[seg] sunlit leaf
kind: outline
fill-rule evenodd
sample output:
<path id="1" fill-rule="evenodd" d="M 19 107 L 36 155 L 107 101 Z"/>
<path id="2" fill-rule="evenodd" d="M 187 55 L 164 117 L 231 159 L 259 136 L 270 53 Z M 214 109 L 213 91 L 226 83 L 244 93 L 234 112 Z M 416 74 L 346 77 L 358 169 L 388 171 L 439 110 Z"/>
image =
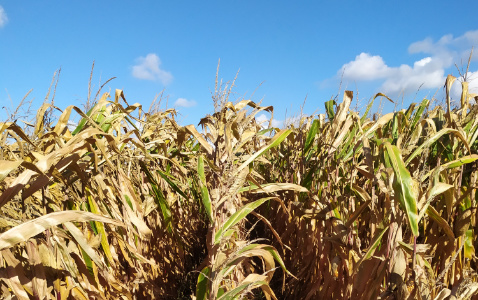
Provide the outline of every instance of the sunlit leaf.
<path id="1" fill-rule="evenodd" d="M 222 237 L 225 232 L 232 227 L 242 220 L 252 211 L 259 206 L 265 202 L 276 197 L 266 197 L 247 204 L 242 207 L 236 212 L 227 219 L 220 227 L 216 233 L 214 240 L 214 244 L 220 243 Z"/>
<path id="2" fill-rule="evenodd" d="M 402 157 L 399 149 L 387 142 L 385 145 L 386 152 L 393 168 L 395 175 L 393 187 L 397 198 L 404 209 L 408 219 L 410 227 L 414 236 L 418 236 L 418 225 L 417 198 L 416 184 L 413 180 L 402 159 Z"/>
<path id="3" fill-rule="evenodd" d="M 54 212 L 21 224 L 1 234 L 0 235 L 0 250 L 9 248 L 21 242 L 26 241 L 32 237 L 54 226 L 67 222 L 84 222 L 93 221 L 112 224 L 118 226 L 125 226 L 121 222 L 93 213 L 81 211 L 62 211 L 58 212 Z"/>
<path id="4" fill-rule="evenodd" d="M 292 133 L 292 130 L 288 129 L 284 129 L 279 132 L 271 139 L 270 143 L 262 148 L 254 154 L 241 165 L 236 169 L 236 172 L 240 172 L 241 170 L 247 166 L 258 157 L 266 152 L 270 149 L 276 147 L 291 133 Z"/>

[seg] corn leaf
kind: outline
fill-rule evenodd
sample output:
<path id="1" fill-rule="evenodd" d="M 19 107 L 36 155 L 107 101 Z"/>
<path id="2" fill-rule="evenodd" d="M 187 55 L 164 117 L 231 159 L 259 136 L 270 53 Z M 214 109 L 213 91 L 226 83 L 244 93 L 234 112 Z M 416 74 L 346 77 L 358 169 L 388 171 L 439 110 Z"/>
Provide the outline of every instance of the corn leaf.
<path id="1" fill-rule="evenodd" d="M 377 234 L 372 243 L 363 256 L 356 264 L 354 270 L 355 274 L 358 270 L 363 261 L 370 259 L 378 246 L 380 245 L 382 238 L 386 231 L 388 230 L 389 226 L 387 226 L 378 234 Z"/>
<path id="2" fill-rule="evenodd" d="M 158 184 L 155 179 L 151 173 L 148 169 L 144 162 L 140 161 L 139 163 L 140 163 L 141 168 L 146 175 L 151 186 L 153 194 L 153 196 L 158 206 L 161 210 L 164 220 L 166 226 L 170 231 L 171 223 L 171 211 L 167 202 L 161 190 L 159 189 Z"/>
<path id="3" fill-rule="evenodd" d="M 420 213 L 418 217 L 418 223 L 424 215 L 428 208 L 428 207 L 433 199 L 437 196 L 443 193 L 452 188 L 453 188 L 453 186 L 445 183 L 439 182 L 435 184 L 434 184 L 429 193 L 428 192 L 428 197 L 426 201 L 422 206 L 420 209 Z"/>
<path id="4" fill-rule="evenodd" d="M 241 294 L 251 289 L 265 285 L 269 286 L 266 280 L 267 277 L 265 275 L 253 274 L 249 274 L 237 287 L 227 292 L 217 299 L 220 300 L 231 300 L 238 299 Z"/>
<path id="5" fill-rule="evenodd" d="M 269 144 L 265 146 L 258 151 L 254 154 L 235 170 L 238 173 L 244 168 L 247 166 L 258 157 L 266 152 L 270 149 L 276 147 L 291 133 L 292 133 L 292 130 L 288 129 L 284 129 L 277 133 L 272 139 Z"/>
<path id="6" fill-rule="evenodd" d="M 319 125 L 319 120 L 317 119 L 315 119 L 312 123 L 311 127 L 307 135 L 304 147 L 303 154 L 304 156 L 309 151 L 312 146 L 318 131 Z"/>
<path id="7" fill-rule="evenodd" d="M 405 165 L 408 165 L 417 155 L 421 154 L 422 151 L 430 146 L 435 142 L 441 137 L 446 134 L 451 133 L 453 133 L 461 139 L 466 148 L 470 151 L 470 149 L 467 141 L 465 137 L 457 130 L 450 128 L 444 128 L 432 136 L 424 142 L 409 156 L 405 162 Z"/>
<path id="8" fill-rule="evenodd" d="M 22 161 L 23 160 L 11 161 L 0 160 L 0 183 L 7 177 L 9 173 L 16 169 L 21 165 Z"/>
<path id="9" fill-rule="evenodd" d="M 289 190 L 299 192 L 308 192 L 308 189 L 302 186 L 291 183 L 269 183 L 258 186 L 256 185 L 253 185 L 241 188 L 237 191 L 240 193 L 244 192 L 261 193 L 261 192 L 270 193 Z"/>
<path id="10" fill-rule="evenodd" d="M 213 223 L 214 219 L 212 213 L 212 204 L 210 198 L 206 180 L 205 172 L 204 167 L 204 160 L 202 156 L 198 156 L 198 173 L 200 181 L 201 195 L 202 201 L 207 215 L 210 222 Z"/>
<path id="11" fill-rule="evenodd" d="M 409 223 L 411 229 L 414 236 L 418 236 L 418 229 L 417 196 L 416 188 L 412 178 L 404 163 L 399 149 L 387 142 L 385 145 L 385 149 L 395 174 L 393 187 L 395 192 L 395 195 L 398 199 L 405 210 Z"/>
<path id="12" fill-rule="evenodd" d="M 276 197 L 266 197 L 247 204 L 245 205 L 228 218 L 215 234 L 214 244 L 219 244 L 224 233 L 229 229 L 245 218 L 249 213 L 262 204 L 267 201 Z"/>
<path id="13" fill-rule="evenodd" d="M 426 211 L 427 215 L 439 224 L 439 225 L 444 231 L 448 237 L 452 240 L 456 239 L 455 238 L 453 231 L 447 221 L 431 206 L 429 206 Z"/>
<path id="14" fill-rule="evenodd" d="M 334 108 L 335 102 L 334 100 L 330 100 L 326 102 L 325 103 L 326 111 L 329 121 L 332 122 L 334 120 L 335 114 Z"/>
<path id="15" fill-rule="evenodd" d="M 472 259 L 475 254 L 475 250 L 473 244 L 474 237 L 473 230 L 474 229 L 468 229 L 465 234 L 464 247 L 464 257 L 468 259 Z"/>
<path id="16" fill-rule="evenodd" d="M 430 171 L 421 178 L 422 182 L 431 175 L 431 174 L 439 169 L 439 173 L 445 170 L 452 169 L 458 167 L 460 167 L 465 164 L 471 163 L 477 160 L 478 159 L 478 155 L 477 154 L 473 154 L 471 155 L 465 156 L 459 159 L 446 163 L 435 168 Z"/>
<path id="17" fill-rule="evenodd" d="M 185 130 L 194 136 L 201 145 L 206 151 L 209 155 L 212 155 L 213 151 L 213 149 L 212 147 L 196 129 L 193 125 L 187 125 L 186 127 L 185 125 Z"/>
<path id="18" fill-rule="evenodd" d="M 209 278 L 211 271 L 210 267 L 205 267 L 201 272 L 198 277 L 196 289 L 196 299 L 199 300 L 204 300 L 208 299 L 208 295 L 209 291 L 208 286 Z"/>
<path id="19" fill-rule="evenodd" d="M 95 220 L 95 225 L 97 230 L 101 237 L 101 245 L 106 256 L 110 264 L 114 264 L 114 260 L 111 251 L 110 246 L 108 240 L 108 236 L 104 227 L 103 223 L 96 221 Z M 98 205 L 95 200 L 91 195 L 87 195 L 90 211 L 95 214 L 99 214 L 101 213 L 99 209 Z"/>
<path id="20" fill-rule="evenodd" d="M 0 250 L 9 248 L 21 242 L 25 242 L 32 237 L 54 226 L 67 222 L 84 222 L 93 221 L 112 224 L 118 226 L 124 226 L 124 224 L 118 221 L 92 213 L 83 211 L 61 211 L 59 212 L 54 212 L 21 224 L 1 234 L 0 235 Z"/>
<path id="21" fill-rule="evenodd" d="M 423 99 L 414 116 L 411 122 L 409 132 L 413 132 L 418 122 L 422 117 L 423 116 L 423 112 L 428 105 L 429 104 L 429 100 L 427 99 Z"/>

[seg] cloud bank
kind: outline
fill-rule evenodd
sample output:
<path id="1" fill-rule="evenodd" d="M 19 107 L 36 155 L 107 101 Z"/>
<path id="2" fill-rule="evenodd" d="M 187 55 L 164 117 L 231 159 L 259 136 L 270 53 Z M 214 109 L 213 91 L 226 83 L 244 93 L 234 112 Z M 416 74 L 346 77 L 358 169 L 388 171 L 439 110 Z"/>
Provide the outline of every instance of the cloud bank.
<path id="1" fill-rule="evenodd" d="M 160 81 L 163 85 L 167 85 L 172 82 L 173 77 L 171 73 L 160 68 L 161 62 L 160 58 L 154 53 L 150 53 L 144 57 L 140 57 L 136 59 L 137 64 L 132 67 L 132 73 L 133 77 L 143 80 Z"/>
<path id="2" fill-rule="evenodd" d="M 8 21 L 8 18 L 6 13 L 2 6 L 0 6 L 0 28 L 4 27 Z"/>
<path id="3" fill-rule="evenodd" d="M 174 103 L 175 106 L 187 108 L 193 107 L 197 105 L 196 101 L 192 100 L 188 100 L 184 98 L 178 98 Z"/>
<path id="4" fill-rule="evenodd" d="M 388 66 L 381 56 L 367 53 L 361 53 L 354 58 L 356 59 L 343 65 L 337 72 L 337 78 L 342 76 L 345 81 L 381 81 L 380 91 L 391 95 L 395 95 L 402 92 L 406 93 L 415 92 L 420 88 L 431 89 L 439 88 L 443 86 L 446 78 L 445 74 L 445 70 L 450 67 L 456 62 L 458 64 L 467 62 L 472 46 L 478 45 L 478 30 L 467 32 L 461 36 L 455 38 L 451 35 L 445 35 L 436 42 L 429 38 L 412 43 L 408 48 L 409 54 L 425 54 L 425 57 L 413 63 L 413 65 L 403 64 L 399 66 Z M 476 53 L 471 59 L 474 61 L 478 60 Z"/>

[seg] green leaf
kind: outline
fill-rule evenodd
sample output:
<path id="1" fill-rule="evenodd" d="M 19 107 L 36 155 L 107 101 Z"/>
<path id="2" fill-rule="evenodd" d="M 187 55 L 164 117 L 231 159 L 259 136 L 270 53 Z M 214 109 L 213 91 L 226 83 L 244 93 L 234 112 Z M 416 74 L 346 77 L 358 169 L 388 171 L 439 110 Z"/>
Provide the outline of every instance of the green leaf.
<path id="1" fill-rule="evenodd" d="M 125 116 L 126 115 L 120 112 L 115 112 L 115 113 L 106 117 L 101 121 L 100 126 L 102 130 L 106 133 L 108 133 L 111 127 L 115 121 Z"/>
<path id="2" fill-rule="evenodd" d="M 330 100 L 326 102 L 325 101 L 325 106 L 327 115 L 330 122 L 332 122 L 335 116 L 334 105 L 336 104 L 334 100 Z"/>
<path id="3" fill-rule="evenodd" d="M 75 130 L 71 133 L 73 136 L 80 132 L 85 126 L 88 120 L 86 119 L 88 118 L 83 117 L 78 124 L 78 125 Z M 98 102 L 87 112 L 86 116 L 91 116 L 92 112 L 101 104 Z"/>
<path id="4" fill-rule="evenodd" d="M 407 109 L 404 114 L 405 118 L 410 118 L 412 113 L 413 113 L 414 110 L 415 112 L 415 108 L 416 104 L 414 103 L 412 103 Z"/>
<path id="5" fill-rule="evenodd" d="M 310 129 L 307 135 L 304 147 L 303 154 L 307 153 L 310 149 L 312 146 L 318 131 L 319 125 L 319 120 L 317 119 L 315 119 L 312 124 Z"/>
<path id="6" fill-rule="evenodd" d="M 238 286 L 222 295 L 219 299 L 220 300 L 233 300 L 238 299 L 241 294 L 247 290 L 251 290 L 251 289 L 263 286 L 268 286 L 268 284 L 266 280 L 268 276 L 256 274 L 255 273 L 253 274 L 249 274 Z"/>
<path id="7" fill-rule="evenodd" d="M 219 244 L 224 233 L 229 229 L 245 218 L 248 214 L 265 202 L 276 197 L 266 197 L 247 204 L 230 216 L 226 221 L 215 234 L 214 244 Z"/>
<path id="8" fill-rule="evenodd" d="M 395 174 L 393 185 L 395 196 L 399 199 L 400 203 L 405 210 L 409 223 L 411 229 L 414 236 L 419 236 L 418 227 L 417 200 L 416 201 L 417 194 L 416 187 L 414 182 L 402 159 L 400 151 L 398 147 L 391 145 L 388 141 L 384 144 L 387 156 Z"/>
<path id="9" fill-rule="evenodd" d="M 95 225 L 101 237 L 101 238 L 100 242 L 103 250 L 108 260 L 111 265 L 114 265 L 114 260 L 111 252 L 109 243 L 108 242 L 108 236 L 105 229 L 104 224 L 101 222 L 95 221 Z M 91 195 L 91 191 L 87 188 L 86 188 L 89 207 L 92 213 L 100 215 L 101 213 L 99 209 L 98 205 L 94 199 Z"/>
<path id="10" fill-rule="evenodd" d="M 238 173 L 244 168 L 247 166 L 258 157 L 268 151 L 268 150 L 277 146 L 291 133 L 292 133 L 292 130 L 288 129 L 284 129 L 279 132 L 271 139 L 270 143 L 262 148 L 248 159 L 240 166 L 238 168 L 235 173 Z"/>
<path id="11" fill-rule="evenodd" d="M 169 175 L 164 172 L 160 171 L 162 170 L 157 170 L 157 172 L 171 187 L 171 188 L 179 194 L 185 199 L 187 199 L 187 197 L 183 191 L 179 189 L 179 188 L 168 176 L 174 177 L 171 175 Z"/>
<path id="12" fill-rule="evenodd" d="M 470 259 L 472 259 L 475 254 L 475 250 L 473 244 L 474 237 L 473 233 L 473 229 L 468 229 L 465 234 L 464 247 L 464 257 Z"/>
<path id="13" fill-rule="evenodd" d="M 423 143 L 408 157 L 404 165 L 408 165 L 411 161 L 414 158 L 418 155 L 426 148 L 430 146 L 435 142 L 441 137 L 446 134 L 451 133 L 453 133 L 459 137 L 463 142 L 466 148 L 467 148 L 469 152 L 470 150 L 468 143 L 461 133 L 457 130 L 455 130 L 451 128 L 445 128 L 436 133 Z"/>
<path id="14" fill-rule="evenodd" d="M 165 197 L 162 192 L 158 187 L 158 184 L 152 174 L 148 169 L 144 162 L 143 161 L 139 161 L 141 168 L 146 175 L 153 191 L 153 195 L 152 195 L 155 200 L 156 203 L 160 208 L 163 215 L 165 225 L 168 229 L 170 232 L 172 226 L 171 222 L 171 218 L 172 218 L 170 209 Z"/>
<path id="15" fill-rule="evenodd" d="M 312 186 L 312 182 L 314 178 L 314 176 L 317 170 L 315 168 L 311 168 L 303 179 L 301 183 L 302 186 L 309 190 L 310 190 L 311 186 Z"/>
<path id="16" fill-rule="evenodd" d="M 371 258 L 375 250 L 378 246 L 379 245 L 384 234 L 388 229 L 389 226 L 386 226 L 380 233 L 376 238 L 363 257 L 364 260 L 367 260 Z"/>
<path id="17" fill-rule="evenodd" d="M 360 117 L 360 122 L 362 125 L 365 121 L 371 108 L 373 104 L 374 100 L 372 100 L 367 106 L 365 111 L 361 118 Z"/>
<path id="18" fill-rule="evenodd" d="M 206 178 L 204 168 L 204 160 L 202 156 L 198 156 L 198 173 L 200 181 L 201 195 L 202 201 L 206 211 L 206 213 L 211 223 L 213 223 L 212 206 L 207 186 Z"/>
<path id="19" fill-rule="evenodd" d="M 399 133 L 398 132 L 398 122 L 399 124 L 398 117 L 398 113 L 395 113 L 393 118 L 392 127 L 392 137 L 394 141 L 394 144 L 398 137 Z"/>
<path id="20" fill-rule="evenodd" d="M 284 262 L 283 261 L 276 249 L 272 246 L 269 246 L 267 245 L 262 248 L 267 251 L 268 251 L 279 264 L 283 270 L 283 271 L 292 276 L 295 278 L 287 269 Z"/>
<path id="21" fill-rule="evenodd" d="M 344 140 L 345 142 L 341 145 L 342 149 L 338 155 L 337 154 L 337 158 L 341 158 L 344 162 L 349 156 L 349 155 L 353 153 L 354 145 L 352 145 L 352 142 L 354 142 L 356 138 L 356 134 L 358 129 L 358 126 L 354 126 L 351 131 L 348 132 Z M 362 144 L 358 147 L 362 147 L 363 145 Z M 359 148 L 356 149 L 359 150 Z"/>
<path id="22" fill-rule="evenodd" d="M 367 250 L 364 256 L 359 260 L 355 266 L 354 271 L 355 274 L 358 271 L 359 267 L 363 261 L 367 260 L 371 258 L 376 248 L 380 245 L 381 241 L 382 238 L 386 231 L 388 230 L 389 226 L 386 226 L 375 238 L 371 245 Z"/>
<path id="23" fill-rule="evenodd" d="M 471 155 L 465 156 L 458 159 L 439 166 L 430 171 L 421 178 L 422 182 L 430 176 L 431 174 L 439 169 L 439 172 L 449 169 L 460 167 L 465 164 L 467 164 L 473 162 L 478 159 L 478 155 L 477 154 L 473 154 Z"/>
<path id="24" fill-rule="evenodd" d="M 209 290 L 208 285 L 208 278 L 210 275 L 211 271 L 210 267 L 205 267 L 201 272 L 198 277 L 198 279 L 196 289 L 196 299 L 199 300 L 204 300 L 208 299 Z"/>
<path id="25" fill-rule="evenodd" d="M 124 194 L 125 199 L 129 207 L 133 210 L 134 210 L 133 205 L 128 195 Z"/>
<path id="26" fill-rule="evenodd" d="M 272 246 L 264 244 L 249 244 L 238 251 L 236 256 L 227 264 L 228 268 L 238 264 L 243 257 L 261 256 L 264 261 L 267 265 L 272 266 L 274 262 L 270 260 L 263 254 L 265 253 L 272 256 L 270 258 L 278 262 L 284 272 L 295 278 L 293 274 L 288 271 L 282 259 L 276 249 Z M 224 272 L 225 275 L 232 271 L 234 268 L 229 268 L 227 272 Z"/>
<path id="27" fill-rule="evenodd" d="M 226 288 L 220 287 L 217 293 L 217 296 L 218 298 L 225 294 L 226 290 L 224 289 Z"/>
<path id="28" fill-rule="evenodd" d="M 429 102 L 429 100 L 424 98 L 420 105 L 415 114 L 410 125 L 410 129 L 409 132 L 413 132 L 418 122 L 421 118 L 423 114 L 424 109 L 428 106 Z"/>
<path id="29" fill-rule="evenodd" d="M 437 196 L 452 188 L 453 188 L 453 186 L 445 183 L 440 182 L 436 182 L 433 186 L 428 194 L 428 197 L 425 203 L 421 209 L 420 213 L 418 217 L 418 223 L 424 215 L 428 208 L 428 207 L 433 199 Z"/>
<path id="30" fill-rule="evenodd" d="M 93 261 L 97 266 L 106 267 L 104 263 L 100 259 L 94 249 L 89 245 L 87 240 L 86 238 L 81 231 L 81 230 L 76 227 L 73 223 L 69 222 L 64 222 L 63 225 L 70 233 L 74 239 L 75 239 L 82 250 L 85 257 L 85 262 L 88 262 L 88 260 Z"/>

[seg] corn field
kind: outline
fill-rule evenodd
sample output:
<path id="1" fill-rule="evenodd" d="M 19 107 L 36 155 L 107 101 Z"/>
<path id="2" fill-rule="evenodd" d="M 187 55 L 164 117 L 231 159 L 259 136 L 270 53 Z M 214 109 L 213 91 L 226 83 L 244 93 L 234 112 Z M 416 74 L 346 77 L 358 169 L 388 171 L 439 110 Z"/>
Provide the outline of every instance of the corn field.
<path id="1" fill-rule="evenodd" d="M 254 116 L 263 111 L 273 113 L 273 106 L 264 107 L 249 100 L 229 101 L 230 90 L 216 82 L 214 113 L 201 119 L 198 127 L 177 125 L 175 109 L 145 111 L 140 104 L 129 104 L 120 89 L 113 96 L 106 92 L 85 112 L 73 105 L 62 110 L 47 101 L 40 107 L 34 121 L 22 127 L 16 122 L 0 122 L 0 291 L 2 299 L 353 299 L 470 299 L 478 293 L 478 264 L 476 256 L 478 153 L 478 96 L 468 93 L 467 84 L 450 75 L 445 83 L 446 105 L 432 105 L 428 98 L 403 110 L 368 118 L 375 100 L 394 101 L 383 94 L 374 95 L 363 114 L 350 110 L 354 92 L 345 91 L 342 103 L 325 102 L 326 114 L 306 116 L 282 129 L 260 125 Z M 462 96 L 453 106 L 450 91 L 453 84 L 462 84 Z M 72 111 L 82 117 L 74 127 L 70 122 Z M 53 111 L 60 116 L 51 120 Z"/>

